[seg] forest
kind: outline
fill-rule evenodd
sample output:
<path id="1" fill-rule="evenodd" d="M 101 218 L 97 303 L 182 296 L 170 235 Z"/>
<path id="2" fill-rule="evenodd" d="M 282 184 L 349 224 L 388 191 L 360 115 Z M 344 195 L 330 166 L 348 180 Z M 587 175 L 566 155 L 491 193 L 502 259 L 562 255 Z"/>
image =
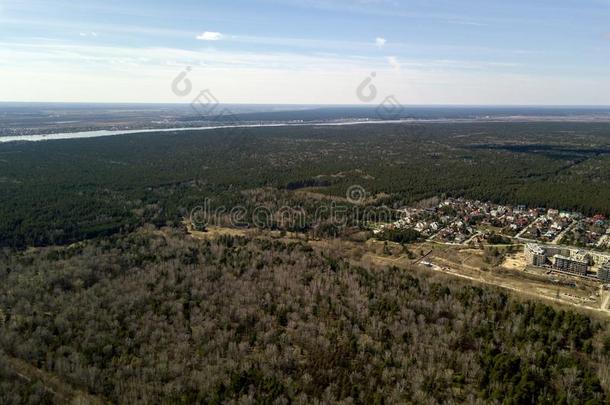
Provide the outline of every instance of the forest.
<path id="1" fill-rule="evenodd" d="M 332 247 L 333 237 L 364 241 L 370 232 L 361 226 L 368 214 L 395 215 L 391 209 L 450 196 L 610 214 L 610 124 L 549 123 L 438 123 L 233 129 L 146 134 L 49 142 L 0 144 L 0 404 L 80 403 L 405 403 L 600 404 L 610 402 L 610 332 L 606 318 L 522 298 L 502 290 L 412 268 L 407 269 L 361 261 L 357 254 Z M 273 214 L 258 233 L 195 240 L 185 224 L 195 209 L 209 202 L 211 208 L 240 206 L 249 215 L 262 206 L 274 213 L 286 205 L 304 213 L 298 221 Z M 416 231 L 387 231 L 378 237 L 400 245 L 410 259 L 418 258 L 406 245 L 422 239 Z M 357 207 L 346 212 L 341 225 L 327 212 L 319 212 L 322 201 Z M 484 256 L 491 269 L 500 259 L 500 248 L 489 247 Z M 347 192 L 355 186 L 364 193 L 354 201 Z M 217 219 L 221 227 L 230 221 L 226 212 Z M 287 239 L 286 232 L 298 232 L 304 239 Z M 264 238 L 263 231 L 280 235 Z"/>
<path id="2" fill-rule="evenodd" d="M 349 186 L 358 185 L 367 190 L 367 205 L 399 207 L 435 196 L 460 196 L 497 202 L 574 210 L 587 214 L 610 214 L 610 124 L 600 123 L 538 122 L 490 123 L 443 123 L 222 129 L 213 131 L 187 131 L 46 142 L 0 144 L 0 247 L 23 249 L 28 246 L 63 245 L 134 229 L 149 222 L 159 226 L 178 224 L 208 197 L 214 206 L 253 206 L 262 198 L 272 204 L 277 200 L 304 205 L 310 215 L 317 202 L 300 191 L 311 190 L 330 196 L 344 197 Z M 304 230 L 321 225 L 309 216 Z"/>
<path id="3" fill-rule="evenodd" d="M 63 392 L 83 392 L 102 403 L 329 403 L 404 403 L 603 404 L 610 400 L 610 337 L 605 320 L 509 295 L 500 289 L 477 286 L 464 281 L 390 267 L 362 267 L 340 252 L 315 248 L 304 242 L 226 236 L 213 240 L 190 239 L 182 228 L 148 226 L 64 247 L 42 248 L 0 255 L 0 403 L 59 403 L 43 377 L 24 379 L 8 366 L 16 358 L 61 381 Z"/>

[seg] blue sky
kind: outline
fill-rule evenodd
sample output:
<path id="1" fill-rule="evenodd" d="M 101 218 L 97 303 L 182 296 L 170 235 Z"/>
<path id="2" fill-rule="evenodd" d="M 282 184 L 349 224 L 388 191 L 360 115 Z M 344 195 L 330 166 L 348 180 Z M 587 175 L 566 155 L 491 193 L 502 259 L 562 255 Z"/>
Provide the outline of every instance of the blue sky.
<path id="1" fill-rule="evenodd" d="M 0 101 L 190 102 L 197 90 L 209 89 L 220 102 L 266 103 L 361 104 L 355 90 L 373 71 L 380 96 L 393 95 L 404 104 L 515 104 L 610 105 L 610 0 L 518 0 L 514 1 L 476 0 L 322 0 L 128 1 L 0 0 Z M 171 91 L 172 80 L 187 66 L 193 67 L 188 76 L 195 90 L 187 96 L 178 96 Z"/>

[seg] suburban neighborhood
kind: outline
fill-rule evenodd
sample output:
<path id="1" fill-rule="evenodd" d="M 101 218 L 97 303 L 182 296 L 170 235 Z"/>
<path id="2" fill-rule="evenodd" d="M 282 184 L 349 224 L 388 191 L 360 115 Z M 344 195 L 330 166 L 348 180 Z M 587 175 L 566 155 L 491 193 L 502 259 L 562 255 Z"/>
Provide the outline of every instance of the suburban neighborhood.
<path id="1" fill-rule="evenodd" d="M 523 205 L 511 206 L 458 198 L 450 198 L 439 202 L 434 201 L 427 206 L 406 208 L 399 210 L 399 219 L 392 223 L 379 225 L 373 229 L 374 234 L 379 235 L 388 230 L 398 230 L 409 229 L 417 231 L 426 242 L 449 245 L 479 247 L 491 245 L 501 245 L 522 246 L 525 253 L 526 265 L 547 269 L 549 273 L 561 273 L 567 275 L 596 279 L 604 283 L 610 283 L 610 223 L 604 215 L 585 216 L 580 213 L 541 208 L 529 208 Z"/>

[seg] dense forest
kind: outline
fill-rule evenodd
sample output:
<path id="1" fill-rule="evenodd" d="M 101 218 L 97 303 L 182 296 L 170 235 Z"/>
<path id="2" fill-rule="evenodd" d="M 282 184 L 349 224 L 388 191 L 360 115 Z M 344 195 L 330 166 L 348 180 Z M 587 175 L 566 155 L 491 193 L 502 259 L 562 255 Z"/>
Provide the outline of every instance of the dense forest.
<path id="1" fill-rule="evenodd" d="M 372 198 L 369 204 L 396 207 L 438 195 L 462 196 L 499 202 L 577 210 L 586 213 L 610 213 L 610 125 L 601 123 L 447 123 L 301 127 L 249 128 L 148 134 L 34 143 L 9 143 L 0 145 L 0 246 L 19 247 L 64 244 L 132 229 L 145 223 L 161 225 L 175 224 L 209 197 L 214 205 L 253 205 L 252 190 L 266 190 L 269 202 L 281 198 L 299 204 L 304 196 L 290 196 L 283 192 L 315 187 L 318 192 L 333 196 L 344 196 L 348 187 L 355 184 L 362 186 Z M 313 228 L 319 225 L 309 220 L 303 227 Z M 315 210 L 315 201 L 304 201 L 305 205 Z"/>
<path id="2" fill-rule="evenodd" d="M 513 297 L 495 288 L 483 288 L 453 279 L 390 268 L 364 268 L 330 249 L 315 249 L 306 243 L 260 238 L 221 237 L 216 240 L 195 240 L 176 228 L 148 227 L 66 247 L 33 249 L 0 257 L 0 348 L 0 403 L 44 403 L 56 400 L 44 380 L 20 378 L 4 364 L 15 357 L 61 380 L 66 386 L 115 403 L 317 403 L 339 401 L 363 403 L 408 403 L 601 404 L 610 400 L 610 340 L 606 324 L 579 313 Z"/>
<path id="3" fill-rule="evenodd" d="M 240 129 L 147 134 L 36 143 L 0 144 L 0 403 L 186 403 L 411 403 L 598 404 L 610 402 L 610 334 L 606 320 L 510 295 L 501 290 L 409 269 L 381 266 L 334 247 L 326 238 L 347 237 L 365 241 L 369 231 L 362 227 L 370 214 L 395 216 L 391 209 L 448 196 L 462 196 L 506 203 L 563 208 L 588 213 L 610 213 L 610 124 L 558 123 L 437 123 Z M 208 201 L 211 208 L 240 206 L 249 216 L 262 206 L 273 214 L 261 227 L 278 232 L 196 239 L 187 234 L 183 220 Z M 378 238 L 403 244 L 423 239 L 416 231 L 385 231 Z M 351 206 L 340 224 L 319 207 L 330 202 Z M 491 266 L 498 260 L 499 249 L 488 248 L 484 258 Z M 294 208 L 302 217 L 278 215 L 285 206 Z M 355 202 L 347 192 L 355 186 L 363 194 Z M 298 231 L 302 239 L 289 239 L 284 231 Z M 223 226 L 230 220 L 226 211 L 216 219 Z M 409 259 L 419 255 L 402 246 Z"/>

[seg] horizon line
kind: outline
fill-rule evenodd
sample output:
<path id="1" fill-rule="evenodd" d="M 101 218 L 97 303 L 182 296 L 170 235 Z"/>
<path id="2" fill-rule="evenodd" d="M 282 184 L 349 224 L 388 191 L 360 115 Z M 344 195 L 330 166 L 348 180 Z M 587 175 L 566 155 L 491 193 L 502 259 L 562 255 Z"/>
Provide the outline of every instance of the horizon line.
<path id="1" fill-rule="evenodd" d="M 527 108 L 597 108 L 610 109 L 610 104 L 401 104 L 403 108 L 433 107 L 442 108 L 452 107 L 456 108 L 465 107 L 490 108 L 514 108 L 516 107 Z M 55 104 L 78 105 L 144 105 L 188 106 L 192 103 L 174 102 L 133 102 L 111 101 L 14 101 L 0 100 L 0 104 Z M 354 104 L 332 103 L 248 103 L 239 102 L 241 103 L 217 103 L 221 105 L 250 106 L 277 106 L 320 107 L 341 107 L 364 108 L 377 108 L 379 104 Z"/>

